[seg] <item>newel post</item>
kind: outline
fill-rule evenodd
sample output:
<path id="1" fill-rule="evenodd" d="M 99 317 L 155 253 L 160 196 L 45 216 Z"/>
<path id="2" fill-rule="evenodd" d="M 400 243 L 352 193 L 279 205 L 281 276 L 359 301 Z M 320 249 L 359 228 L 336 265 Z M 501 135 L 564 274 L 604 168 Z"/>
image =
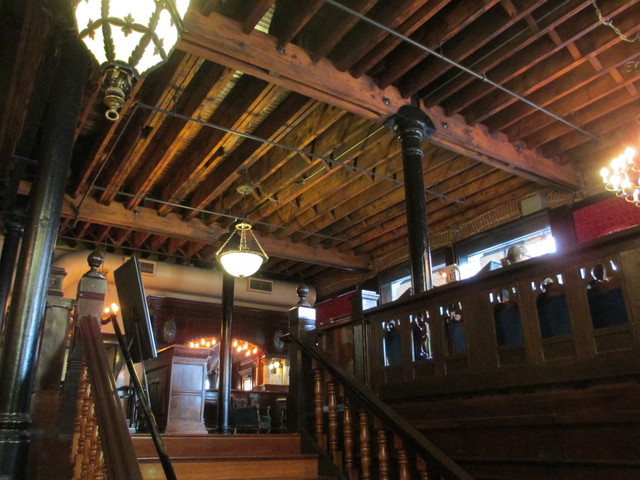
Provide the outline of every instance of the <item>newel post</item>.
<path id="1" fill-rule="evenodd" d="M 64 383 L 63 400 L 60 424 L 60 431 L 62 435 L 71 436 L 73 432 L 76 415 L 76 402 L 78 389 L 80 384 L 84 353 L 84 348 L 77 331 L 77 322 L 81 319 L 93 318 L 96 322 L 100 321 L 104 308 L 104 300 L 107 287 L 107 281 L 97 269 L 103 264 L 103 258 L 97 251 L 92 253 L 86 258 L 91 269 L 84 274 L 78 283 L 75 317 L 75 329 L 70 346 Z"/>
<path id="2" fill-rule="evenodd" d="M 313 378 L 311 366 L 311 359 L 303 355 L 301 351 L 290 344 L 289 351 L 290 373 L 290 386 L 287 401 L 287 431 L 292 432 L 303 432 L 301 431 L 313 432 L 313 409 L 304 407 L 313 405 Z M 297 290 L 299 300 L 298 304 L 289 310 L 289 332 L 301 340 L 306 341 L 311 337 L 316 327 L 316 311 L 306 300 L 310 289 L 305 285 L 300 285 Z"/>

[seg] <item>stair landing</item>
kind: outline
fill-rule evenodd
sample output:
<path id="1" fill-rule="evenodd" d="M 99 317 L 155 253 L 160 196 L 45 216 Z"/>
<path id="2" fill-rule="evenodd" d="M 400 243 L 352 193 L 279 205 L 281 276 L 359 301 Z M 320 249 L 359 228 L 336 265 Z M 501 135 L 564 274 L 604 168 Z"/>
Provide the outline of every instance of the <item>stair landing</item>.
<path id="1" fill-rule="evenodd" d="M 278 479 L 318 479 L 318 456 L 300 453 L 300 437 L 292 434 L 277 435 L 241 434 L 230 435 L 209 434 L 207 435 L 163 435 L 162 438 L 171 461 L 178 480 Z M 165 480 L 165 476 L 154 446 L 151 437 L 146 435 L 133 435 L 132 439 L 144 480 Z"/>

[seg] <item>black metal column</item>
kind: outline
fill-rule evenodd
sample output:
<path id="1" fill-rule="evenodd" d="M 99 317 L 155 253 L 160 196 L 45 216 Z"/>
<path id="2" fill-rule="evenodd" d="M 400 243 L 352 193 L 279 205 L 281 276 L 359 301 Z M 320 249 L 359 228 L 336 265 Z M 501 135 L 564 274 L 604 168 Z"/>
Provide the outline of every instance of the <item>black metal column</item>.
<path id="1" fill-rule="evenodd" d="M 232 336 L 231 332 L 232 328 L 232 317 L 234 298 L 234 284 L 235 278 L 223 271 L 222 298 L 222 316 L 219 353 L 220 357 L 219 362 L 219 368 L 220 372 L 219 377 L 218 404 L 218 425 L 221 433 L 231 433 L 231 429 L 229 421 L 231 400 L 231 383 L 232 363 L 231 348 Z"/>
<path id="2" fill-rule="evenodd" d="M 421 143 L 428 131 L 436 129 L 429 117 L 417 107 L 410 105 L 405 105 L 399 109 L 398 113 L 393 119 L 393 128 L 402 146 L 403 167 L 410 254 L 410 263 L 412 279 L 412 285 L 414 294 L 426 291 L 432 287 L 426 203 L 422 163 L 423 153 Z"/>
<path id="3" fill-rule="evenodd" d="M 16 261 L 23 230 L 22 225 L 14 220 L 9 220 L 6 225 L 3 246 L 0 261 L 0 339 L 2 335 L 8 300 L 16 265 Z"/>
<path id="4" fill-rule="evenodd" d="M 49 105 L 49 117 L 37 173 L 32 189 L 12 297 L 11 308 L 5 324 L 4 344 L 0 358 L 0 479 L 9 480 L 25 478 L 25 468 L 30 440 L 28 429 L 30 425 L 29 404 L 46 301 L 46 296 L 52 259 L 60 218 L 63 197 L 69 170 L 76 126 L 88 69 L 87 57 L 76 38 L 61 45 L 56 79 Z"/>

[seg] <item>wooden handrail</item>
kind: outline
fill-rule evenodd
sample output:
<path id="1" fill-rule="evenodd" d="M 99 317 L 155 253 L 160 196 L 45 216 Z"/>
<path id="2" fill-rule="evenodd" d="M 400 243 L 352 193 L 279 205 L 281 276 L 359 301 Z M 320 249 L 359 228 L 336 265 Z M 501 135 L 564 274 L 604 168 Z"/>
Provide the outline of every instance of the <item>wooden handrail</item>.
<path id="1" fill-rule="evenodd" d="M 327 422 L 329 427 L 328 452 L 336 464 L 344 457 L 343 471 L 348 478 L 370 478 L 372 465 L 371 457 L 378 453 L 377 464 L 382 471 L 380 477 L 388 476 L 390 455 L 388 451 L 392 444 L 396 449 L 398 479 L 408 475 L 407 449 L 416 457 L 416 469 L 426 475 L 421 478 L 428 478 L 427 469 L 445 479 L 472 480 L 471 476 L 400 416 L 377 397 L 351 374 L 339 366 L 334 364 L 325 352 L 307 340 L 304 341 L 288 333 L 284 338 L 294 343 L 301 352 L 311 358 L 317 368 L 314 368 L 314 405 L 305 406 L 304 411 L 316 411 L 315 433 L 317 440 L 324 435 L 324 420 L 321 416 L 327 410 Z M 352 407 L 357 405 L 360 410 L 357 421 L 360 426 L 359 436 L 361 469 L 358 475 L 354 471 L 352 449 L 354 441 Z M 343 407 L 344 442 L 338 442 L 337 431 L 339 423 L 336 416 L 338 411 L 335 381 L 339 384 L 345 396 Z M 378 449 L 370 449 L 369 442 L 374 436 L 378 443 Z M 376 427 L 376 435 L 371 435 L 369 430 L 371 417 Z M 393 435 L 393 442 L 387 443 L 386 430 Z M 340 443 L 346 446 L 342 456 L 337 450 Z M 329 380 L 326 390 L 321 382 L 327 375 Z M 323 398 L 326 391 L 327 399 Z"/>
<path id="2" fill-rule="evenodd" d="M 84 316 L 78 320 L 78 329 L 84 348 L 88 372 L 103 451 L 110 480 L 142 480 L 141 474 L 116 387 L 115 379 L 109 365 L 100 333 L 99 320 L 91 316 Z"/>

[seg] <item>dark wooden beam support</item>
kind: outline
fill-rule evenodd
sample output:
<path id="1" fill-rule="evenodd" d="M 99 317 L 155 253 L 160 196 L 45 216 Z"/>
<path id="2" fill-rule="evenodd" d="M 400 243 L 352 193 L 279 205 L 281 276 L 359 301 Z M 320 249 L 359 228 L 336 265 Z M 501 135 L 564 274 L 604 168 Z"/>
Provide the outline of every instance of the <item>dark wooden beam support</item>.
<path id="1" fill-rule="evenodd" d="M 163 237 L 175 237 L 206 244 L 210 244 L 228 231 L 215 224 L 207 226 L 197 219 L 186 222 L 177 214 L 171 213 L 163 217 L 157 215 L 155 210 L 143 207 L 139 207 L 136 213 L 126 209 L 119 202 L 114 202 L 109 206 L 102 205 L 90 197 L 86 198 L 78 211 L 79 201 L 67 196 L 63 205 L 62 212 L 63 217 L 77 218 L 82 221 L 89 221 L 111 227 L 136 230 L 153 234 Z M 277 239 L 272 236 L 263 236 L 257 231 L 260 243 L 270 256 L 319 264 L 338 268 L 363 271 L 370 269 L 370 260 L 366 257 L 328 250 L 321 247 L 311 247 L 302 243 L 295 243 Z"/>

